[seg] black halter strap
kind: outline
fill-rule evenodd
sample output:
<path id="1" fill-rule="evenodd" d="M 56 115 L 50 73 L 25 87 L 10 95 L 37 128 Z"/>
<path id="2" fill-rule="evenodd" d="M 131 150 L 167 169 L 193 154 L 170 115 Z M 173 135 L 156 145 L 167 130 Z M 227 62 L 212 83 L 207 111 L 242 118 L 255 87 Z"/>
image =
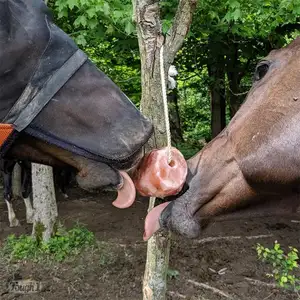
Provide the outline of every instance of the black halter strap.
<path id="1" fill-rule="evenodd" d="M 27 85 L 23 93 L 0 124 L 0 156 L 3 158 L 21 131 L 25 129 L 34 119 L 54 96 L 68 81 L 82 65 L 89 59 L 85 53 L 78 49 L 58 70 L 51 75 L 40 90 L 36 93 L 30 81 Z"/>
<path id="2" fill-rule="evenodd" d="M 33 88 L 29 82 L 23 93 L 9 112 L 1 123 L 12 124 L 15 131 L 20 132 L 26 128 L 34 119 L 54 96 L 66 83 L 74 74 L 87 60 L 87 55 L 79 49 L 48 79 L 48 80 L 43 87 L 32 99 L 28 99 L 28 97 L 31 93 Z"/>

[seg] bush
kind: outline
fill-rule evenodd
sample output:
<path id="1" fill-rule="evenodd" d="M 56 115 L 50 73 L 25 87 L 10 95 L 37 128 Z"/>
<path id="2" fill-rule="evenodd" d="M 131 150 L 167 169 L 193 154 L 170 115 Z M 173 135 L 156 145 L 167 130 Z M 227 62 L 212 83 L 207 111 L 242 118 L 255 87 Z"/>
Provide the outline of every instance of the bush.
<path id="1" fill-rule="evenodd" d="M 84 227 L 80 225 L 76 225 L 75 227 L 67 231 L 62 227 L 58 229 L 56 234 L 47 242 L 39 242 L 30 236 L 22 235 L 19 238 L 14 235 L 9 235 L 4 244 L 2 251 L 3 255 L 7 257 L 11 260 L 38 260 L 39 258 L 46 257 L 57 261 L 61 261 L 79 254 L 84 249 L 88 246 L 92 246 L 95 245 L 95 239 L 94 234 Z"/>
<path id="2" fill-rule="evenodd" d="M 298 262 L 297 264 L 298 256 L 298 250 L 295 248 L 289 247 L 290 251 L 286 254 L 284 252 L 281 248 L 280 244 L 276 240 L 272 249 L 266 248 L 260 244 L 257 244 L 256 249 L 258 256 L 258 258 L 262 261 L 272 265 L 273 269 L 271 274 L 267 274 L 268 277 L 274 278 L 277 284 L 281 287 L 288 289 L 292 289 L 295 291 L 300 291 L 300 278 L 296 277 L 294 273 L 298 268 Z"/>

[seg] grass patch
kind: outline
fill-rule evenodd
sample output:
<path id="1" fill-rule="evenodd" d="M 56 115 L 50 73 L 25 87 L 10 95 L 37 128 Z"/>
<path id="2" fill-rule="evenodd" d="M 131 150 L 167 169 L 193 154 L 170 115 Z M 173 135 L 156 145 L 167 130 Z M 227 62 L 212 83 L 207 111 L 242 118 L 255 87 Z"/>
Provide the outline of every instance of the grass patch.
<path id="1" fill-rule="evenodd" d="M 99 259 L 99 264 L 102 266 L 109 265 L 113 264 L 116 260 L 118 256 L 116 249 L 112 249 L 113 247 L 114 246 L 106 242 L 97 241 L 97 251 Z"/>
<path id="2" fill-rule="evenodd" d="M 45 258 L 61 262 L 68 258 L 73 258 L 79 254 L 88 247 L 95 246 L 96 242 L 94 234 L 82 225 L 78 224 L 68 231 L 63 227 L 59 227 L 56 234 L 47 242 L 39 242 L 30 236 L 22 235 L 18 237 L 14 235 L 9 235 L 4 244 L 1 250 L 3 256 L 7 258 L 11 261 L 31 260 L 36 261 Z"/>

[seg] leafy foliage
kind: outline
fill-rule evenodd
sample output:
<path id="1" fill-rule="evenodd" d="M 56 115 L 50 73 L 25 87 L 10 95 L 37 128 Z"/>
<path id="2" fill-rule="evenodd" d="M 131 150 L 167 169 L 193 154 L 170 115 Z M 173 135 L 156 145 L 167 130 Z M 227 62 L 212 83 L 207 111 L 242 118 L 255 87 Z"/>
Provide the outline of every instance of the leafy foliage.
<path id="1" fill-rule="evenodd" d="M 191 29 L 190 35 L 183 48 L 178 54 L 177 61 L 181 68 L 199 80 L 193 80 L 191 84 L 205 84 L 210 90 L 216 85 L 225 86 L 227 104 L 230 108 L 231 118 L 239 106 L 243 102 L 245 95 L 235 95 L 248 91 L 252 83 L 251 76 L 259 59 L 267 55 L 272 49 L 284 46 L 293 35 L 299 26 L 298 22 L 299 18 L 298 8 L 299 4 L 295 3 L 292 6 L 290 1 L 272 0 L 268 1 L 258 0 L 253 1 L 237 0 L 223 1 L 219 0 L 209 1 L 199 0 L 197 9 Z M 202 81 L 202 74 L 205 69 L 213 71 L 221 77 L 210 76 L 210 80 Z"/>
<path id="2" fill-rule="evenodd" d="M 79 45 L 85 46 L 89 43 L 101 40 L 107 35 L 119 36 L 130 35 L 136 30 L 132 22 L 132 8 L 131 1 L 127 0 L 57 0 L 52 2 L 51 6 L 56 14 L 58 20 L 63 24 L 63 28 L 68 32 L 71 31 L 74 38 Z"/>
<path id="3" fill-rule="evenodd" d="M 264 262 L 272 265 L 273 269 L 271 274 L 267 274 L 268 277 L 274 278 L 278 285 L 281 287 L 289 289 L 291 288 L 294 290 L 300 290 L 300 278 L 295 276 L 294 272 L 298 269 L 298 249 L 291 247 L 289 247 L 290 251 L 286 254 L 284 252 L 281 248 L 280 244 L 275 240 L 274 247 L 270 249 L 265 247 L 258 243 L 256 249 L 257 250 L 258 258 Z"/>
<path id="4" fill-rule="evenodd" d="M 234 113 L 233 107 L 237 108 L 243 102 L 245 95 L 235 95 L 249 90 L 252 83 L 252 74 L 258 60 L 266 55 L 270 50 L 284 45 L 297 35 L 300 6 L 300 2 L 293 0 L 256 0 L 252 1 L 238 0 L 216 0 L 210 1 L 198 0 L 198 5 L 190 31 L 183 48 L 178 53 L 175 64 L 179 71 L 178 82 L 180 98 L 178 102 L 183 133 L 187 145 L 179 145 L 189 156 L 201 147 L 199 140 L 211 140 L 211 134 L 210 90 L 216 84 L 222 84 L 225 88 L 227 105 L 227 122 Z M 90 57 L 104 73 L 113 79 L 135 104 L 139 105 L 141 91 L 139 51 L 135 28 L 132 22 L 132 4 L 130 0 L 49 0 L 48 4 L 52 9 L 56 23 L 64 30 L 71 35 L 81 48 L 88 53 Z M 159 2 L 161 9 L 161 15 L 163 31 L 166 35 L 170 28 L 179 0 L 164 0 Z M 208 70 L 213 68 L 222 71 L 225 75 L 218 79 L 208 75 Z"/>
<path id="5" fill-rule="evenodd" d="M 199 142 L 202 138 L 207 141 L 210 140 L 210 104 L 207 100 L 208 94 L 207 96 L 208 91 L 205 88 L 201 90 L 200 84 L 198 89 L 186 88 L 180 94 L 180 101 L 179 105 L 181 117 L 183 131 L 185 140 L 189 141 L 189 145 L 199 146 Z"/>
<path id="6" fill-rule="evenodd" d="M 14 235 L 9 235 L 1 252 L 11 260 L 37 260 L 43 257 L 47 257 L 57 261 L 61 261 L 79 254 L 84 248 L 95 245 L 95 239 L 94 234 L 81 225 L 76 225 L 75 227 L 67 231 L 63 227 L 59 228 L 55 236 L 51 238 L 48 242 L 39 242 L 30 236 L 22 235 L 19 238 Z"/>

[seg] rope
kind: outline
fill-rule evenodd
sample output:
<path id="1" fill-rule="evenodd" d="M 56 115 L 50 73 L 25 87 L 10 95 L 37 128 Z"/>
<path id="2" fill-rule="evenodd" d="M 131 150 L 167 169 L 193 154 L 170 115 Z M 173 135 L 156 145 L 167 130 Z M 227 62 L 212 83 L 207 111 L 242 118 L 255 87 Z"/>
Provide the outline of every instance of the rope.
<path id="1" fill-rule="evenodd" d="M 163 101 L 164 109 L 164 116 L 166 129 L 167 139 L 168 162 L 169 163 L 170 163 L 172 159 L 171 146 L 171 135 L 169 117 L 168 107 L 167 96 L 166 85 L 164 71 L 163 46 L 163 44 L 160 50 L 160 68 L 161 84 Z M 148 213 L 154 208 L 155 204 L 156 197 L 150 197 L 149 202 Z M 152 241 L 153 237 L 151 237 Z"/>
<path id="2" fill-rule="evenodd" d="M 161 84 L 163 101 L 164 109 L 165 126 L 166 126 L 167 141 L 168 161 L 168 163 L 170 163 L 172 159 L 171 146 L 171 135 L 169 117 L 168 107 L 167 96 L 166 85 L 164 71 L 163 46 L 163 44 L 160 50 L 160 68 Z M 150 197 L 149 202 L 148 213 L 154 208 L 155 204 L 156 197 Z M 153 239 L 153 237 L 151 237 L 149 241 Z"/>
<path id="3" fill-rule="evenodd" d="M 169 117 L 168 106 L 167 97 L 166 84 L 165 80 L 164 67 L 164 56 L 163 58 L 164 52 L 164 47 L 162 44 L 160 51 L 160 69 L 161 83 L 163 102 L 164 108 L 165 128 L 166 126 L 167 141 L 168 161 L 168 163 L 170 163 L 172 159 L 171 146 L 172 148 L 171 141 L 171 135 Z"/>

